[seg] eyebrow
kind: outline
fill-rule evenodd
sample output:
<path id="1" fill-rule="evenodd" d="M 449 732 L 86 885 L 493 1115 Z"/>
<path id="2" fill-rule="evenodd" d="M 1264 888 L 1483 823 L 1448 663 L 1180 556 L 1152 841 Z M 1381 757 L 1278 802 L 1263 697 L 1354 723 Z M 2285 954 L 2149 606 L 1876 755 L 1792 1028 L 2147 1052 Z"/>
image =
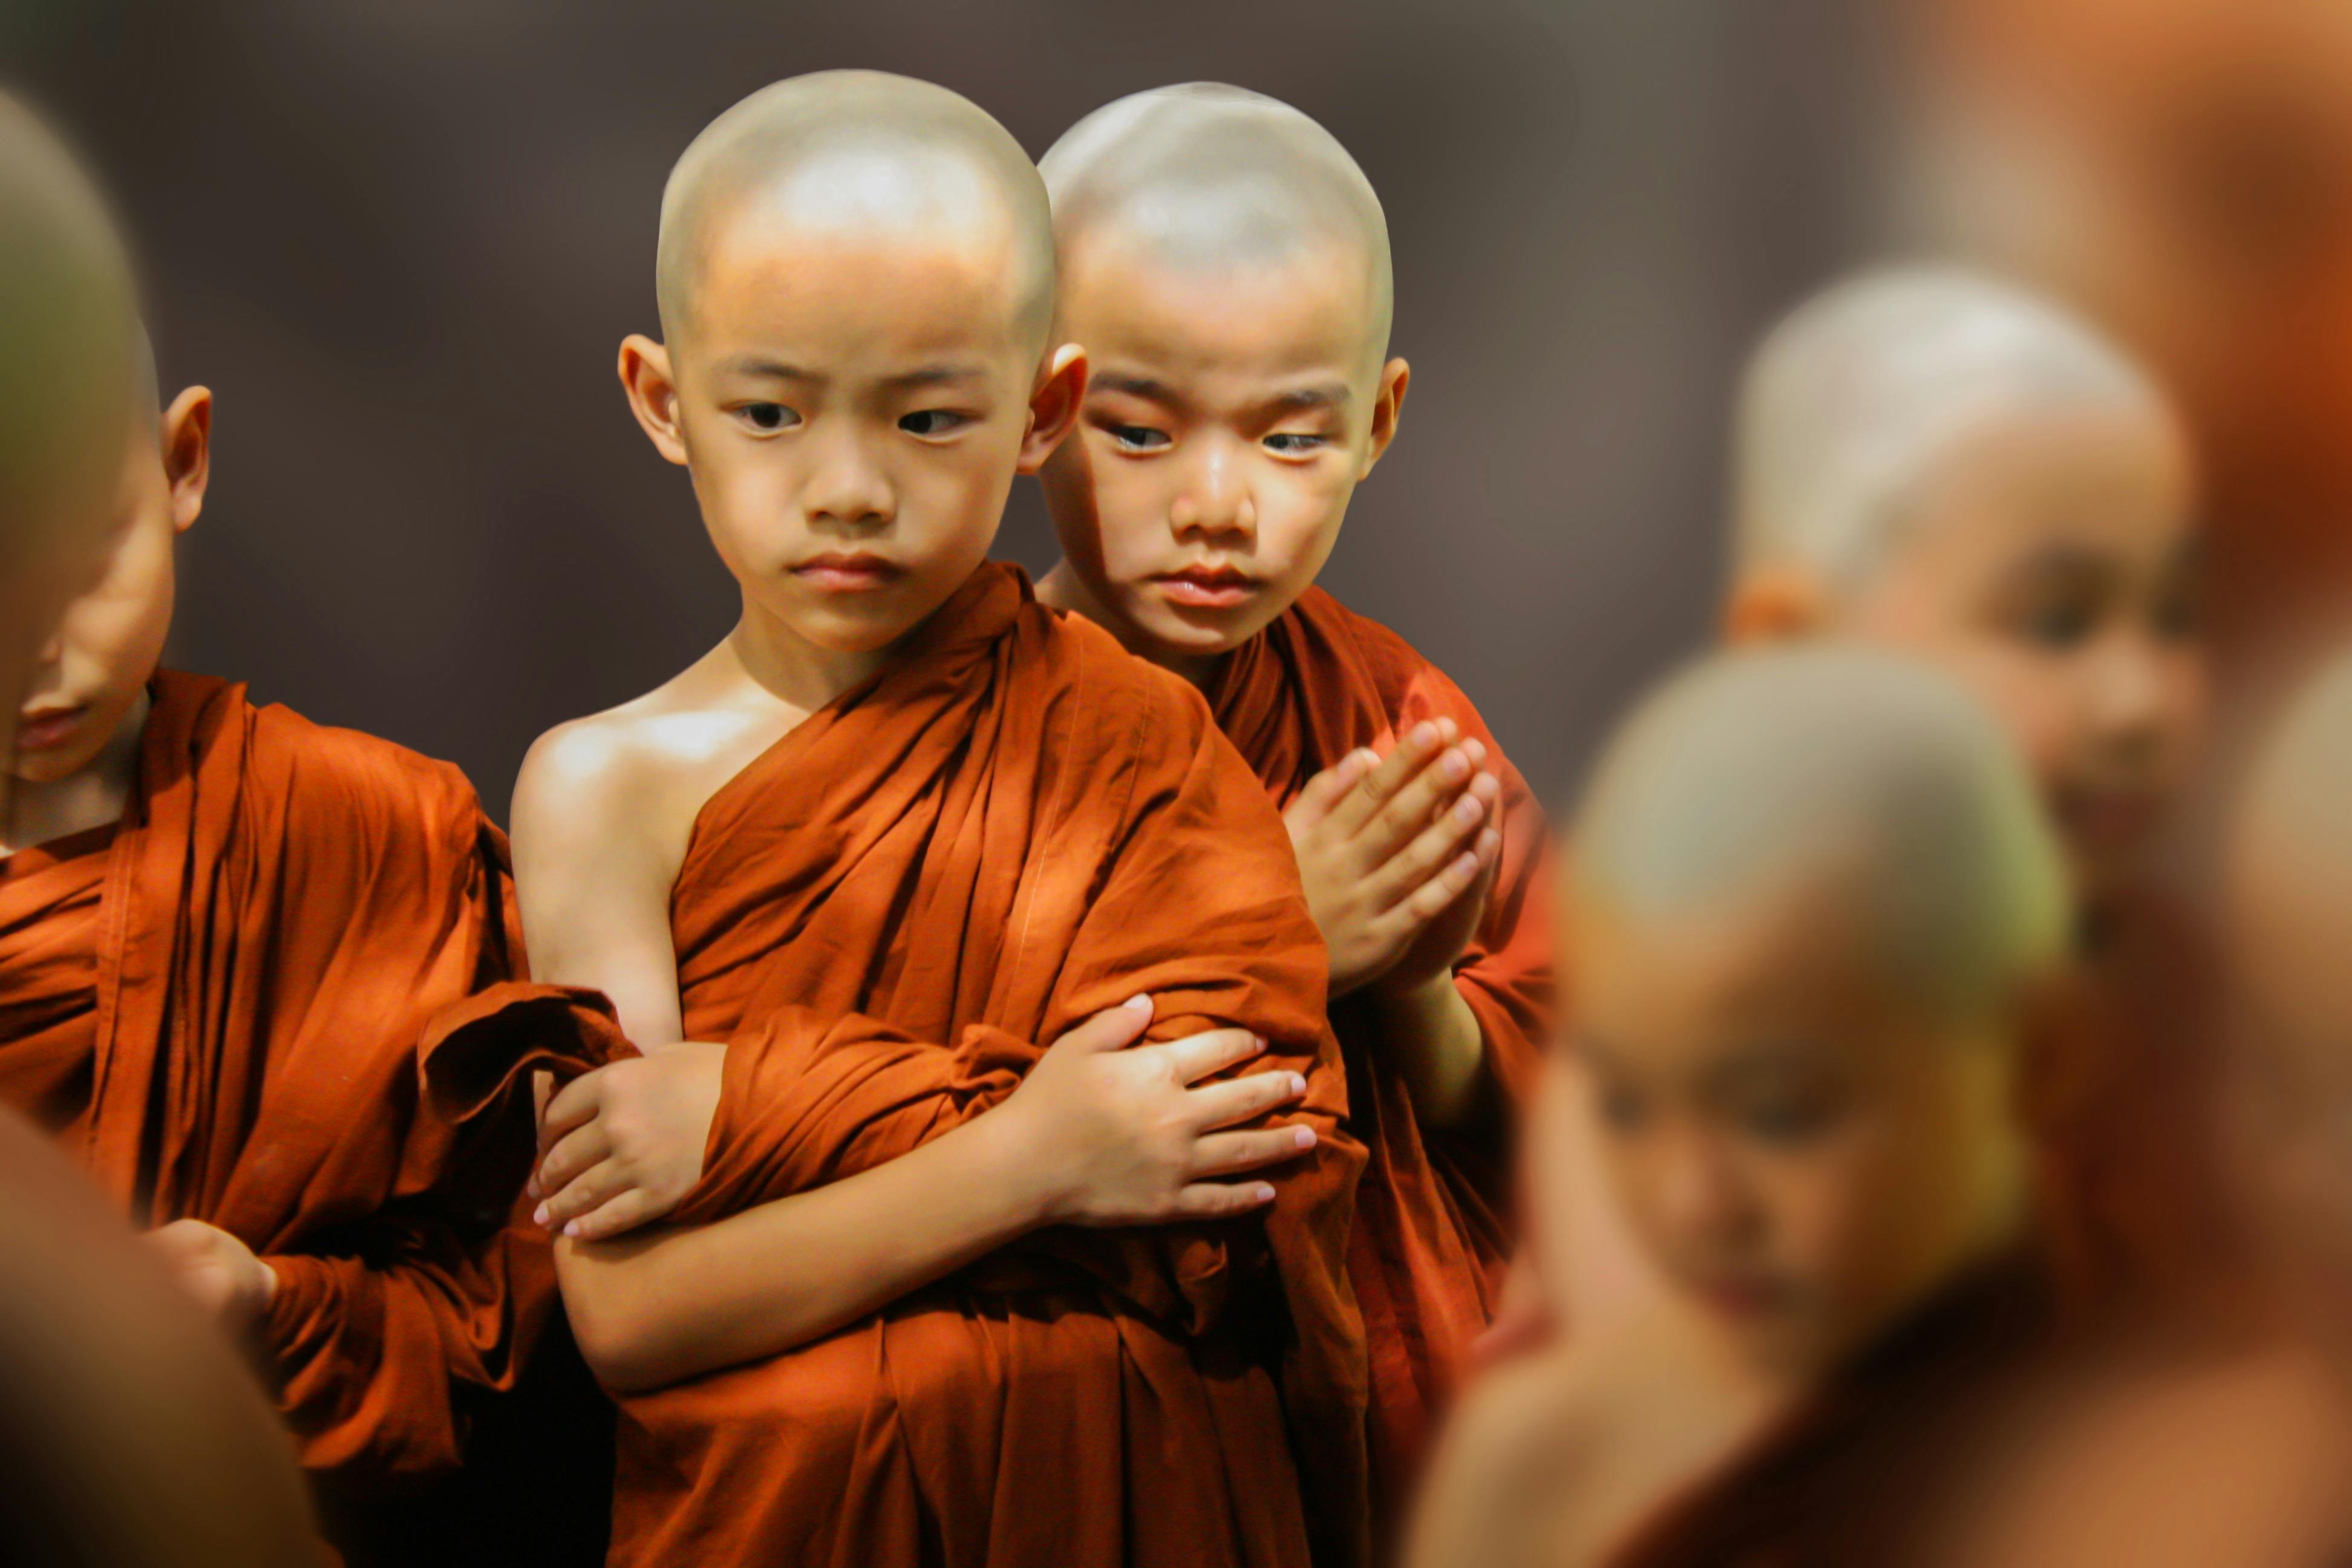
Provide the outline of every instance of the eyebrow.
<path id="1" fill-rule="evenodd" d="M 1287 391 L 1268 400 L 1266 406 L 1289 411 L 1304 411 L 1327 408 L 1337 409 L 1345 407 L 1349 400 L 1349 389 L 1342 383 L 1324 383 Z"/>
<path id="2" fill-rule="evenodd" d="M 722 362 L 718 368 L 721 374 L 812 383 L 825 379 L 816 374 L 780 361 L 747 354 L 735 356 Z"/>
<path id="3" fill-rule="evenodd" d="M 885 378 L 882 384 L 886 388 L 901 391 L 917 389 L 961 382 L 982 380 L 987 374 L 983 368 L 975 364 L 942 363 L 926 365 Z"/>
<path id="4" fill-rule="evenodd" d="M 1093 385 L 1097 389 L 1117 392 L 1171 406 L 1181 406 L 1183 400 L 1165 384 L 1148 376 L 1114 371 L 1097 373 L 1093 379 Z"/>

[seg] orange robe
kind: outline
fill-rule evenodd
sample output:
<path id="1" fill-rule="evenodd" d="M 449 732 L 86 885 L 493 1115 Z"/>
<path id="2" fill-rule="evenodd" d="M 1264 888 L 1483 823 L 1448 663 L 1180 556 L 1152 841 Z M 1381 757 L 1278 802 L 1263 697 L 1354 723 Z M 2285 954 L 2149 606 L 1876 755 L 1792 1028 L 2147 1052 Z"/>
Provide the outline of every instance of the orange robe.
<path id="1" fill-rule="evenodd" d="M 1207 688 L 1212 710 L 1280 807 L 1287 808 L 1311 778 L 1360 747 L 1385 752 L 1416 723 L 1447 717 L 1488 749 L 1488 766 L 1499 776 L 1503 857 L 1484 919 L 1455 968 L 1454 984 L 1480 1023 L 1496 1089 L 1489 1113 L 1456 1132 L 1421 1128 L 1403 1076 L 1386 1059 L 1364 996 L 1339 998 L 1330 1010 L 1349 1076 L 1349 1127 L 1369 1149 L 1348 1266 L 1365 1323 L 1371 1369 L 1369 1434 L 1376 1500 L 1402 1507 L 1411 1494 L 1431 1432 L 1466 1371 L 1468 1347 L 1491 1320 L 1511 1239 L 1512 1163 L 1504 1145 L 1550 1028 L 1553 1000 L 1545 824 L 1538 803 L 1465 694 L 1394 633 L 1311 586 L 1287 612 L 1225 659 Z"/>
<path id="2" fill-rule="evenodd" d="M 486 1396 L 506 1389 L 555 1299 L 546 1243 L 509 1220 L 533 1152 L 525 1070 L 583 1071 L 618 1039 L 583 995 L 510 984 L 522 964 L 504 843 L 458 772 L 364 735 L 317 726 L 220 680 L 164 671 L 153 682 L 133 795 L 120 826 L 10 856 L 0 877 L 0 1096 L 48 1125 L 118 1211 L 142 1226 L 193 1217 L 237 1236 L 271 1267 L 279 1285 L 257 1331 L 283 1414 L 331 1515 L 455 1469 L 469 1419 Z"/>
<path id="3" fill-rule="evenodd" d="M 700 1184 L 673 1218 L 699 1224 L 885 1163 L 1002 1102 L 1055 1037 L 1139 992 L 1156 997 L 1155 1038 L 1243 1026 L 1271 1043 L 1245 1070 L 1297 1069 L 1310 1085 L 1297 1118 L 1322 1134 L 1313 1154 L 1273 1176 L 1280 1194 L 1266 1215 L 1221 1226 L 1039 1233 L 831 1335 L 772 1358 L 622 1401 L 613 1560 L 616 1564 L 913 1565 L 1301 1564 L 1356 1561 L 1362 1552 L 1361 1337 L 1345 1287 L 1343 1254 L 1360 1149 L 1339 1129 L 1345 1086 L 1323 1015 L 1326 962 L 1277 817 L 1194 693 L 1087 625 L 1036 605 L 1016 569 L 986 564 L 936 614 L 893 668 L 812 716 L 722 788 L 701 811 L 674 889 L 672 920 L 688 1037 L 726 1041 L 724 1084 Z"/>

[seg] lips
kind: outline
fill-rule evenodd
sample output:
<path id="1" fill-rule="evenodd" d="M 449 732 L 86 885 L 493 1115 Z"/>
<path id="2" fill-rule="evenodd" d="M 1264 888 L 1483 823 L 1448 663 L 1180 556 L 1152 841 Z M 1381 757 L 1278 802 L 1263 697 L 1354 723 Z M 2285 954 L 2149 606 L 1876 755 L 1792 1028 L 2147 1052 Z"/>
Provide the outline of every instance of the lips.
<path id="1" fill-rule="evenodd" d="M 1165 596 L 1173 604 L 1200 608 L 1230 608 L 1243 604 L 1255 595 L 1259 585 L 1256 580 L 1230 566 L 1192 566 L 1175 572 L 1156 574 L 1152 580 L 1160 584 Z"/>
<path id="2" fill-rule="evenodd" d="M 2077 790 L 2065 793 L 2058 802 L 2058 815 L 2069 836 L 2081 845 L 2111 852 L 2131 848 L 2146 841 L 2156 830 L 2163 817 L 2163 801 L 2158 795 L 2147 792 Z"/>
<path id="3" fill-rule="evenodd" d="M 87 706 L 78 705 L 70 708 L 47 708 L 26 711 L 20 714 L 16 740 L 16 750 L 23 753 L 51 749 L 68 740 L 88 713 Z"/>
<path id="4" fill-rule="evenodd" d="M 868 592 L 888 586 L 905 574 L 901 567 L 881 556 L 865 552 L 829 552 L 791 567 L 793 576 L 822 590 L 837 593 Z"/>
<path id="5" fill-rule="evenodd" d="M 1764 1276 L 1722 1277 L 1693 1282 L 1694 1292 L 1717 1313 L 1738 1320 L 1760 1319 L 1783 1308 L 1788 1299 L 1788 1290 L 1779 1282 Z"/>

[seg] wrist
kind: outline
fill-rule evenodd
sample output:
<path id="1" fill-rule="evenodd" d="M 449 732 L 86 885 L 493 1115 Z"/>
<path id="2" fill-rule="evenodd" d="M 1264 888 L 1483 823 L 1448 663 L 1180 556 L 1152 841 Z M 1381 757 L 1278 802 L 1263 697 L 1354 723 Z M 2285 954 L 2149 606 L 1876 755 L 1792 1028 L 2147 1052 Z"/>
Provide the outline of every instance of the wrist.
<path id="1" fill-rule="evenodd" d="M 1076 1211 L 1076 1194 L 1071 1184 L 1061 1177 L 1043 1152 L 1054 1147 L 1050 1139 L 1038 1136 L 1021 1095 L 1016 1094 L 967 1125 L 977 1158 L 973 1177 L 984 1190 L 1003 1195 L 1005 1226 L 1016 1234 L 1065 1221 Z"/>
<path id="2" fill-rule="evenodd" d="M 1416 976 L 1403 975 L 1392 971 L 1369 983 L 1367 988 L 1374 992 L 1387 1007 L 1422 1016 L 1434 1016 L 1449 1010 L 1459 1000 L 1450 965 L 1433 973 Z"/>

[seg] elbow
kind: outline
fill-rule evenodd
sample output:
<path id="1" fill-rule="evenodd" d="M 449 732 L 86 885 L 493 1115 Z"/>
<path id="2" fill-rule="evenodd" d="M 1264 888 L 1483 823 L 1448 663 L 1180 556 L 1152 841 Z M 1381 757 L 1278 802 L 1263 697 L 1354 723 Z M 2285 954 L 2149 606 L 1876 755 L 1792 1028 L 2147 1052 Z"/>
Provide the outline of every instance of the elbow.
<path id="1" fill-rule="evenodd" d="M 601 1386 L 614 1397 L 646 1393 L 677 1380 L 677 1373 L 667 1363 L 661 1327 L 644 1290 L 638 1289 L 609 1263 L 583 1257 L 575 1243 L 560 1242 L 559 1268 L 564 1308 L 575 1344 Z"/>

